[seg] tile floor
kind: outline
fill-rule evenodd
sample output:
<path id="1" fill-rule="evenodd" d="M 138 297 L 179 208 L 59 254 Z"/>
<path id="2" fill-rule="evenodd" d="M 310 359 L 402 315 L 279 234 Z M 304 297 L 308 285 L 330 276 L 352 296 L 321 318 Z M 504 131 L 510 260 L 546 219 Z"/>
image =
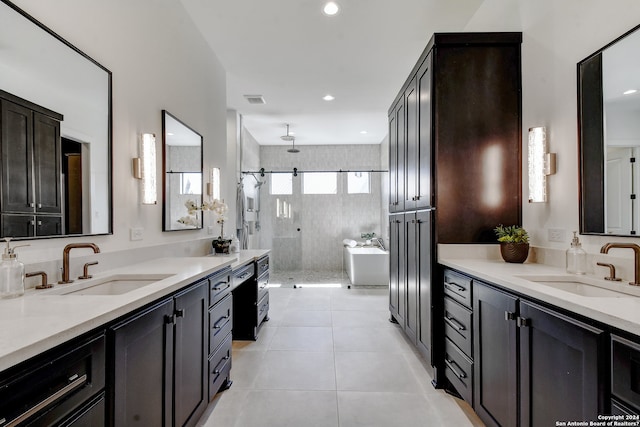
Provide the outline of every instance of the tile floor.
<path id="1" fill-rule="evenodd" d="M 389 322 L 387 292 L 386 288 L 305 287 L 293 288 L 290 283 L 270 288 L 270 319 L 261 330 L 257 341 L 233 341 L 232 388 L 218 394 L 200 421 L 198 426 L 243 427 L 345 427 L 482 426 L 481 422 L 464 402 L 432 387 L 430 378 L 420 357 L 406 340 L 398 326 Z"/>

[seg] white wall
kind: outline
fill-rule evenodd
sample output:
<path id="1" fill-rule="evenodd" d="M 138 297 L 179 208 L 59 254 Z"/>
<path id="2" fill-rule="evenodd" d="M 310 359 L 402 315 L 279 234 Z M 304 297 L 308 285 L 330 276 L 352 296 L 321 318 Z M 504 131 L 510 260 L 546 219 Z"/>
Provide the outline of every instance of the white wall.
<path id="1" fill-rule="evenodd" d="M 161 110 L 165 109 L 188 124 L 204 136 L 204 171 L 213 166 L 221 167 L 223 180 L 223 198 L 235 201 L 235 163 L 227 160 L 226 127 L 226 88 L 225 71 L 215 55 L 200 35 L 179 2 L 172 0 L 139 1 L 121 0 L 59 0 L 55 1 L 27 0 L 15 0 L 16 4 L 100 63 L 113 73 L 113 235 L 82 238 L 49 239 L 42 241 L 30 241 L 31 247 L 19 249 L 21 259 L 26 263 L 61 259 L 64 244 L 79 241 L 94 241 L 105 252 L 148 247 L 207 238 L 206 226 L 216 221 L 205 213 L 205 230 L 162 233 L 162 193 L 159 187 L 157 205 L 147 206 L 140 205 L 139 182 L 132 177 L 131 158 L 137 156 L 137 137 L 143 131 L 157 134 L 158 165 L 158 181 L 162 182 L 162 165 Z M 129 241 L 130 227 L 144 227 L 143 241 Z M 229 217 L 234 218 L 235 208 L 231 202 Z"/>
<path id="2" fill-rule="evenodd" d="M 558 173 L 549 179 L 549 202 L 545 204 L 523 204 L 523 224 L 532 236 L 532 243 L 539 246 L 562 248 L 568 247 L 571 231 L 579 229 L 578 194 L 577 100 L 576 63 L 640 23 L 640 3 L 636 0 L 535 0 L 485 0 L 463 31 L 523 31 L 522 55 L 523 97 L 523 141 L 526 145 L 526 130 L 533 126 L 546 126 L 550 150 L 558 154 Z M 587 252 L 598 252 L 600 246 L 612 238 L 593 236 L 582 236 Z M 547 228 L 561 228 L 566 230 L 566 243 L 550 243 L 547 239 Z M 526 201 L 527 178 L 525 173 L 523 177 L 523 196 Z M 523 146 L 523 164 L 526 165 L 526 147 Z M 639 239 L 623 239 L 639 243 Z"/>

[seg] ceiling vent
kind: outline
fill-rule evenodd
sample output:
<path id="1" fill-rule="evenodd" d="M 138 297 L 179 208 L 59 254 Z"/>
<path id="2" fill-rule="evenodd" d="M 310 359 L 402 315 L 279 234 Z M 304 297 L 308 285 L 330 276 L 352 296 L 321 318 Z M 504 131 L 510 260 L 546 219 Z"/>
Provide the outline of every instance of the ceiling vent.
<path id="1" fill-rule="evenodd" d="M 261 95 L 244 95 L 244 96 L 250 104 L 264 104 L 266 103 L 263 96 Z"/>

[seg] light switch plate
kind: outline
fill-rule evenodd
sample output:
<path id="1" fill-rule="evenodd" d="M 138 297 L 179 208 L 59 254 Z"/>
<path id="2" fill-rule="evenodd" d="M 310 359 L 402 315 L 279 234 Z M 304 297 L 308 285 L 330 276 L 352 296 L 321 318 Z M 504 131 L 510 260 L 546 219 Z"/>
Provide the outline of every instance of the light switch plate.
<path id="1" fill-rule="evenodd" d="M 144 229 L 140 227 L 135 227 L 130 229 L 130 240 L 132 241 L 136 241 L 143 240 L 143 235 Z"/>
<path id="2" fill-rule="evenodd" d="M 212 235 L 214 232 L 214 227 L 212 226 L 207 226 L 207 231 L 209 235 Z"/>
<path id="3" fill-rule="evenodd" d="M 548 241 L 553 242 L 565 242 L 566 240 L 566 233 L 565 229 L 559 228 L 549 228 L 548 231 Z"/>

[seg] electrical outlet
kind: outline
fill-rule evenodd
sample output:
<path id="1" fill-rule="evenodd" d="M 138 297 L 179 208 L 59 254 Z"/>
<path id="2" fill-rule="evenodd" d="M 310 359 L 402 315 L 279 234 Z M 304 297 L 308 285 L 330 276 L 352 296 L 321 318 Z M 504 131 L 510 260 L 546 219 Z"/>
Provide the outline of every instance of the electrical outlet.
<path id="1" fill-rule="evenodd" d="M 130 229 L 130 240 L 132 241 L 136 241 L 143 240 L 143 235 L 144 229 L 140 227 L 134 227 Z"/>
<path id="2" fill-rule="evenodd" d="M 549 228 L 548 231 L 548 241 L 553 242 L 565 242 L 566 238 L 566 233 L 565 229 L 557 228 Z"/>
<path id="3" fill-rule="evenodd" d="M 212 226 L 208 226 L 207 229 L 208 234 L 211 235 L 214 233 L 214 227 Z"/>

